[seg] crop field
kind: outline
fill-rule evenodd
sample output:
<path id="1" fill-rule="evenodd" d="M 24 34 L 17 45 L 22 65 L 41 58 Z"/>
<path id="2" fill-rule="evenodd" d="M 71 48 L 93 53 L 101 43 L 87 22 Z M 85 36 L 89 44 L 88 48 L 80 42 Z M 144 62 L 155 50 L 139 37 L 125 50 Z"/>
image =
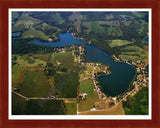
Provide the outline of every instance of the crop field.
<path id="1" fill-rule="evenodd" d="M 26 67 L 22 65 L 22 66 L 17 64 L 13 66 L 12 71 L 12 85 L 13 87 L 17 85 L 16 84 L 22 81 L 25 75 L 26 69 L 25 71 Z"/>
<path id="2" fill-rule="evenodd" d="M 66 114 L 69 115 L 76 115 L 77 113 L 77 103 L 65 103 L 65 105 L 67 112 Z"/>
<path id="3" fill-rule="evenodd" d="M 59 93 L 59 96 L 65 98 L 76 98 L 77 96 L 77 89 L 79 85 L 79 78 L 78 73 L 74 72 L 69 72 L 71 73 L 66 73 L 56 74 L 55 79 L 55 86 Z"/>
<path id="4" fill-rule="evenodd" d="M 129 44 L 130 44 L 134 43 L 126 40 L 122 40 L 116 39 L 118 40 L 112 40 L 111 44 L 110 42 L 109 45 L 110 47 L 121 46 Z"/>
<path id="5" fill-rule="evenodd" d="M 120 56 L 123 60 L 124 59 L 135 61 L 140 60 L 146 61 L 147 59 L 146 51 L 143 49 L 135 45 L 131 46 L 128 46 L 124 47 L 122 51 L 123 51 Z"/>
<path id="6" fill-rule="evenodd" d="M 49 82 L 45 75 L 44 76 L 44 72 L 42 71 L 28 71 L 25 76 L 22 82 L 22 85 L 21 85 L 19 93 L 27 97 L 44 97 L 48 96 L 49 89 L 51 88 L 49 84 Z"/>
<path id="7" fill-rule="evenodd" d="M 81 100 L 79 104 L 78 111 L 87 111 L 94 107 L 95 102 L 101 101 L 98 97 L 97 93 L 93 90 L 94 88 L 94 86 L 92 82 L 90 81 L 81 81 L 80 83 L 79 90 L 80 92 L 78 93 L 87 93 L 87 99 L 85 100 Z"/>
<path id="8" fill-rule="evenodd" d="M 37 38 L 45 40 L 48 40 L 48 36 L 46 36 L 42 31 L 34 30 L 36 29 L 31 29 L 29 30 L 28 30 L 22 33 L 22 37 L 25 38 Z"/>
<path id="9" fill-rule="evenodd" d="M 22 98 L 14 93 L 12 93 L 12 114 L 15 115 L 24 115 L 25 114 L 26 100 Z"/>
<path id="10" fill-rule="evenodd" d="M 73 57 L 72 52 L 68 52 L 64 53 L 53 53 L 50 59 L 49 58 L 49 62 L 53 63 L 54 64 L 58 65 L 63 68 L 67 68 L 70 72 L 73 68 L 74 66 L 74 55 Z"/>

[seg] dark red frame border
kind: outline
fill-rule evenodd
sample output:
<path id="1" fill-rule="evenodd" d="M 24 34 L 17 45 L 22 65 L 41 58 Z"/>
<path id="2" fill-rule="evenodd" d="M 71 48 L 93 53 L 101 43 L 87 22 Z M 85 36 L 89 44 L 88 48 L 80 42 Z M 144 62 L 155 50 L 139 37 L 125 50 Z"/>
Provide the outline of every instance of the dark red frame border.
<path id="1" fill-rule="evenodd" d="M 160 30 L 160 0 L 51 0 L 40 0 L 42 1 L 34 0 L 31 1 L 27 0 L 13 0 L 15 1 L 7 0 L 0 0 L 0 128 L 37 128 L 35 127 L 42 128 L 49 128 L 53 127 L 57 128 L 58 127 L 63 128 L 70 127 L 68 128 L 77 127 L 81 128 L 88 127 L 86 128 L 95 127 L 100 127 L 104 128 L 109 127 L 120 127 L 118 128 L 130 127 L 128 128 L 134 127 L 149 128 L 147 127 L 159 128 L 160 126 L 160 87 L 160 67 L 159 69 L 160 60 L 159 58 L 160 52 L 159 53 L 160 43 L 159 38 L 160 34 L 159 30 Z M 152 120 L 9 120 L 8 117 L 8 60 L 8 40 L 9 42 L 8 33 L 8 8 L 151 8 L 152 10 Z"/>

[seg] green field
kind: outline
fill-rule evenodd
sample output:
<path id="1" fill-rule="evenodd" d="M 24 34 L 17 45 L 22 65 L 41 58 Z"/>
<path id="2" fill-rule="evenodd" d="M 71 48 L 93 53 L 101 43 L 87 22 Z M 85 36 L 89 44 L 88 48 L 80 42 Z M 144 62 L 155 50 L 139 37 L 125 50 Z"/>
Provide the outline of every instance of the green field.
<path id="1" fill-rule="evenodd" d="M 77 90 L 79 83 L 79 78 L 78 73 L 74 72 L 69 72 L 71 73 L 64 73 L 56 74 L 55 79 L 55 86 L 59 93 L 59 96 L 65 98 L 76 98 L 77 96 Z"/>
<path id="2" fill-rule="evenodd" d="M 33 58 L 32 56 L 25 55 L 23 56 L 18 56 L 17 61 L 18 64 L 28 67 L 38 67 L 36 66 L 40 65 L 44 67 L 46 64 L 46 62 L 42 60 Z M 34 62 L 29 62 L 32 61 Z"/>
<path id="3" fill-rule="evenodd" d="M 120 28 L 121 27 L 107 27 L 107 33 L 108 35 L 117 36 L 122 36 L 122 32 Z"/>
<path id="4" fill-rule="evenodd" d="M 131 46 L 127 46 L 123 48 L 121 53 L 120 58 L 123 59 L 135 61 L 140 60 L 146 61 L 147 60 L 147 56 L 145 50 L 135 45 Z"/>
<path id="5" fill-rule="evenodd" d="M 16 64 L 16 66 L 15 64 L 12 68 L 12 87 L 14 87 L 18 84 L 16 83 L 22 82 L 23 79 L 25 75 L 26 69 L 25 71 L 26 67 L 25 66 Z"/>
<path id="6" fill-rule="evenodd" d="M 122 40 L 116 39 L 117 40 L 112 40 L 111 44 L 110 42 L 109 45 L 110 47 L 121 46 L 129 44 L 130 44 L 134 43 L 126 40 Z"/>
<path id="7" fill-rule="evenodd" d="M 72 52 L 68 52 L 64 53 L 53 53 L 50 58 L 49 61 L 51 63 L 55 65 L 55 63 L 57 67 L 58 66 L 58 64 L 61 69 L 64 68 L 65 68 L 69 71 L 71 71 L 73 69 L 74 65 L 74 55 L 73 57 Z"/>
<path id="8" fill-rule="evenodd" d="M 22 33 L 22 38 L 38 38 L 44 40 L 48 40 L 48 36 L 46 36 L 42 31 L 34 30 L 36 29 L 32 29 L 28 30 Z"/>
<path id="9" fill-rule="evenodd" d="M 67 110 L 66 114 L 69 115 L 76 115 L 77 113 L 77 103 L 65 103 L 66 110 Z"/>
<path id="10" fill-rule="evenodd" d="M 98 33 L 104 33 L 105 31 L 104 32 L 105 28 L 104 27 L 99 25 L 98 21 L 94 21 L 92 22 L 91 23 L 91 31 Z"/>
<path id="11" fill-rule="evenodd" d="M 26 100 L 13 93 L 12 94 L 12 114 L 15 115 L 24 115 L 25 114 Z"/>
<path id="12" fill-rule="evenodd" d="M 47 96 L 49 91 L 50 87 L 48 80 L 44 74 L 44 72 L 42 71 L 28 71 L 25 76 L 23 80 L 22 85 L 21 85 L 19 93 L 27 97 L 42 97 Z"/>
<path id="13" fill-rule="evenodd" d="M 93 109 L 93 107 L 96 101 L 97 102 L 101 100 L 99 99 L 97 93 L 93 90 L 94 88 L 94 86 L 92 82 L 90 81 L 81 81 L 80 84 L 79 89 L 79 93 L 87 93 L 87 99 L 85 100 L 81 100 L 79 104 L 78 111 L 87 111 L 91 109 L 92 107 Z"/>

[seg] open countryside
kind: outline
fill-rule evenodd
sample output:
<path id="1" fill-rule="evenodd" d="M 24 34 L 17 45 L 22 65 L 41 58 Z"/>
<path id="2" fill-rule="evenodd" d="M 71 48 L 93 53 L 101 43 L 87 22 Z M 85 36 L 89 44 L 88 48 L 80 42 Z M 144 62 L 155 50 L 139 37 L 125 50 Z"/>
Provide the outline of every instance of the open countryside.
<path id="1" fill-rule="evenodd" d="M 46 12 L 37 12 L 31 11 L 27 12 L 19 11 L 12 11 L 12 95 L 12 115 L 148 115 L 149 111 L 148 104 L 149 103 L 148 99 L 149 83 L 148 42 L 144 40 L 148 35 L 148 12 L 65 12 L 56 12 L 52 11 Z"/>

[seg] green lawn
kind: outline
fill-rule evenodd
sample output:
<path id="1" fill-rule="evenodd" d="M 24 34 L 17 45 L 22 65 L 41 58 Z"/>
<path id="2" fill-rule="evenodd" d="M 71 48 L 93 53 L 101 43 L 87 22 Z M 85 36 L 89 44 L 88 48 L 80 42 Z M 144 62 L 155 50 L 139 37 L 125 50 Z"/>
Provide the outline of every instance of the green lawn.
<path id="1" fill-rule="evenodd" d="M 110 47 L 121 46 L 129 44 L 130 44 L 134 43 L 126 40 L 115 39 L 117 40 L 112 40 L 111 44 L 110 42 L 109 45 Z"/>
<path id="2" fill-rule="evenodd" d="M 92 82 L 90 81 L 82 81 L 80 82 L 79 91 L 81 93 L 87 93 L 87 99 L 86 100 L 82 100 L 80 101 L 78 111 L 87 111 L 91 109 L 92 107 L 93 109 L 93 107 L 96 101 L 97 102 L 101 100 L 99 99 L 97 94 L 96 93 L 93 89 L 94 89 L 94 86 Z"/>
<path id="3" fill-rule="evenodd" d="M 48 80 L 44 74 L 44 72 L 42 71 L 28 71 L 25 76 L 23 80 L 22 85 L 21 85 L 19 93 L 27 97 L 44 97 L 44 96 L 48 95 L 48 94 L 50 87 Z"/>

